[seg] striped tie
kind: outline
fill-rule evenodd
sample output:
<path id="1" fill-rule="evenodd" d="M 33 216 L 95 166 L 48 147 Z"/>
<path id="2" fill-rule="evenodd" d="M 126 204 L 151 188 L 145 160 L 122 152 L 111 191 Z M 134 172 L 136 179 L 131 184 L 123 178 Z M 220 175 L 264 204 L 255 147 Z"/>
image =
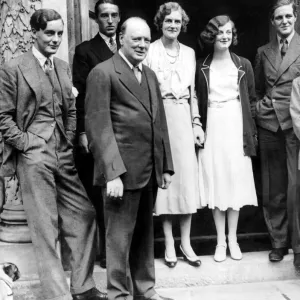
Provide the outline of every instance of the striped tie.
<path id="1" fill-rule="evenodd" d="M 109 46 L 110 50 L 114 53 L 116 53 L 117 49 L 117 45 L 113 38 L 111 37 L 109 41 Z"/>
<path id="2" fill-rule="evenodd" d="M 282 59 L 283 59 L 288 49 L 288 43 L 287 39 L 281 39 L 280 42 L 281 45 L 282 43 L 281 50 L 281 55 Z"/>

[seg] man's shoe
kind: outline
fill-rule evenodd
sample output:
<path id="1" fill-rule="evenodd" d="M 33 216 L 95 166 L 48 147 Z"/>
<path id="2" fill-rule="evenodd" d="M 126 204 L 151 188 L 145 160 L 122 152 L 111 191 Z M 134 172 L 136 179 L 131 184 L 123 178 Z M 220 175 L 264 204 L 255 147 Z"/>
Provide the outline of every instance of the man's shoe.
<path id="1" fill-rule="evenodd" d="M 100 267 L 104 269 L 106 269 L 106 258 L 101 258 L 100 261 Z"/>
<path id="2" fill-rule="evenodd" d="M 300 253 L 294 253 L 294 259 L 293 263 L 295 268 L 299 273 L 300 271 Z"/>
<path id="3" fill-rule="evenodd" d="M 73 295 L 72 294 L 73 300 L 108 300 L 108 297 L 106 293 L 101 292 L 96 288 L 95 287 L 85 292 L 80 294 Z"/>
<path id="4" fill-rule="evenodd" d="M 270 262 L 278 262 L 282 260 L 284 256 L 288 254 L 288 248 L 284 247 L 285 248 L 273 248 L 271 252 L 269 254 L 269 258 Z"/>
<path id="5" fill-rule="evenodd" d="M 160 296 L 160 295 L 156 293 L 157 294 L 155 294 L 151 297 L 146 300 L 174 300 L 171 298 Z"/>

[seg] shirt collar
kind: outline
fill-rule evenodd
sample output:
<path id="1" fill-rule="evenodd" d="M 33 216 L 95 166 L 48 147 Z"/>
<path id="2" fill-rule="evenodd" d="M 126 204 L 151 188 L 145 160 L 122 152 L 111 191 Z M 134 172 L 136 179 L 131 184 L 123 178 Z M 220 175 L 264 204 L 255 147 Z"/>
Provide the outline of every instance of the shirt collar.
<path id="1" fill-rule="evenodd" d="M 286 39 L 288 43 L 288 47 L 289 46 L 293 37 L 295 33 L 295 30 L 293 30 L 293 31 Z M 279 47 L 280 49 L 282 46 L 282 44 L 280 42 L 282 38 L 277 35 L 277 39 Z"/>
<path id="2" fill-rule="evenodd" d="M 44 69 L 44 66 L 47 59 L 47 57 L 46 57 L 38 50 L 37 49 L 34 45 L 32 48 L 32 52 L 35 57 L 39 62 L 42 68 Z M 50 58 L 52 65 L 53 66 L 54 66 L 53 57 L 53 55 L 52 55 L 48 58 Z"/>
<path id="3" fill-rule="evenodd" d="M 114 36 L 110 37 L 107 36 L 103 34 L 99 31 L 99 34 L 108 46 L 110 44 L 110 41 L 111 37 L 114 41 L 115 43 L 116 41 L 116 33 Z"/>
<path id="4" fill-rule="evenodd" d="M 119 54 L 119 55 L 123 58 L 130 68 L 131 69 L 135 68 L 134 67 L 129 61 L 125 56 L 121 50 L 120 48 L 118 52 Z M 139 71 L 142 72 L 142 62 L 141 62 L 136 66 L 135 67 L 138 67 Z"/>

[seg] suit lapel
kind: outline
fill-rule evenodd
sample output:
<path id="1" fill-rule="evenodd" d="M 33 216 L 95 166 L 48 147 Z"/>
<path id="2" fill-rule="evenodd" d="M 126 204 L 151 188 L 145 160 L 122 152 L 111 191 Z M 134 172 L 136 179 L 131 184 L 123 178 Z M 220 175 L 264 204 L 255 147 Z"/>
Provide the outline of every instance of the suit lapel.
<path id="1" fill-rule="evenodd" d="M 293 38 L 292 39 L 287 52 L 283 59 L 279 69 L 278 72 L 276 80 L 277 81 L 281 76 L 290 66 L 299 56 L 300 40 L 299 34 L 295 33 Z"/>
<path id="2" fill-rule="evenodd" d="M 25 79 L 34 92 L 36 96 L 36 99 L 37 103 L 40 103 L 42 94 L 41 91 L 41 84 L 38 71 L 37 70 L 38 62 L 34 56 L 33 55 L 31 50 L 29 50 L 25 55 L 24 53 L 24 58 L 22 62 L 19 67 Z"/>
<path id="3" fill-rule="evenodd" d="M 62 98 L 63 105 L 66 106 L 67 93 L 69 90 L 68 86 L 65 84 L 68 82 L 69 78 L 67 74 L 67 70 L 65 66 L 62 64 L 58 62 L 60 61 L 56 58 L 54 58 L 54 61 L 55 71 L 57 75 L 57 77 L 61 87 Z"/>
<path id="4" fill-rule="evenodd" d="M 157 108 L 158 106 L 156 90 L 157 90 L 157 86 L 155 80 L 153 76 L 145 66 L 143 66 L 143 70 L 145 75 L 145 78 L 147 81 L 150 94 L 150 98 L 152 111 L 152 116 L 153 120 L 155 120 L 157 112 Z"/>
<path id="5" fill-rule="evenodd" d="M 92 39 L 91 44 L 92 44 L 91 51 L 97 56 L 100 61 L 104 61 L 112 57 L 113 54 L 99 33 Z"/>
<path id="6" fill-rule="evenodd" d="M 273 40 L 264 51 L 265 54 L 267 58 L 276 71 L 278 71 L 279 68 L 282 60 L 281 57 L 277 40 L 277 38 L 274 38 Z"/>
<path id="7" fill-rule="evenodd" d="M 140 85 L 136 79 L 134 74 L 133 72 L 127 64 L 121 57 L 117 52 L 113 57 L 113 62 L 115 67 L 115 71 L 119 74 L 119 79 L 121 82 L 143 106 L 146 109 L 150 116 L 152 115 L 147 106 L 140 100 L 144 97 L 143 96 L 142 90 Z"/>

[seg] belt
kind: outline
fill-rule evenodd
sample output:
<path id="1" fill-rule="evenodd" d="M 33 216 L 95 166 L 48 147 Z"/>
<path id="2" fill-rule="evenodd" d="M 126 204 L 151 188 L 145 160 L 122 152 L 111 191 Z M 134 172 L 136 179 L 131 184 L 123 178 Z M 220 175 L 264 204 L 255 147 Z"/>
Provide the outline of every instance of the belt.
<path id="1" fill-rule="evenodd" d="M 234 99 L 231 99 L 226 101 L 218 102 L 210 102 L 209 100 L 208 107 L 215 108 L 221 108 L 223 107 L 230 102 L 235 101 L 239 101 L 239 99 L 238 98 Z"/>
<path id="2" fill-rule="evenodd" d="M 167 103 L 178 104 L 184 104 L 188 103 L 188 99 L 178 99 L 166 98 L 168 99 L 163 99 L 163 103 Z"/>

